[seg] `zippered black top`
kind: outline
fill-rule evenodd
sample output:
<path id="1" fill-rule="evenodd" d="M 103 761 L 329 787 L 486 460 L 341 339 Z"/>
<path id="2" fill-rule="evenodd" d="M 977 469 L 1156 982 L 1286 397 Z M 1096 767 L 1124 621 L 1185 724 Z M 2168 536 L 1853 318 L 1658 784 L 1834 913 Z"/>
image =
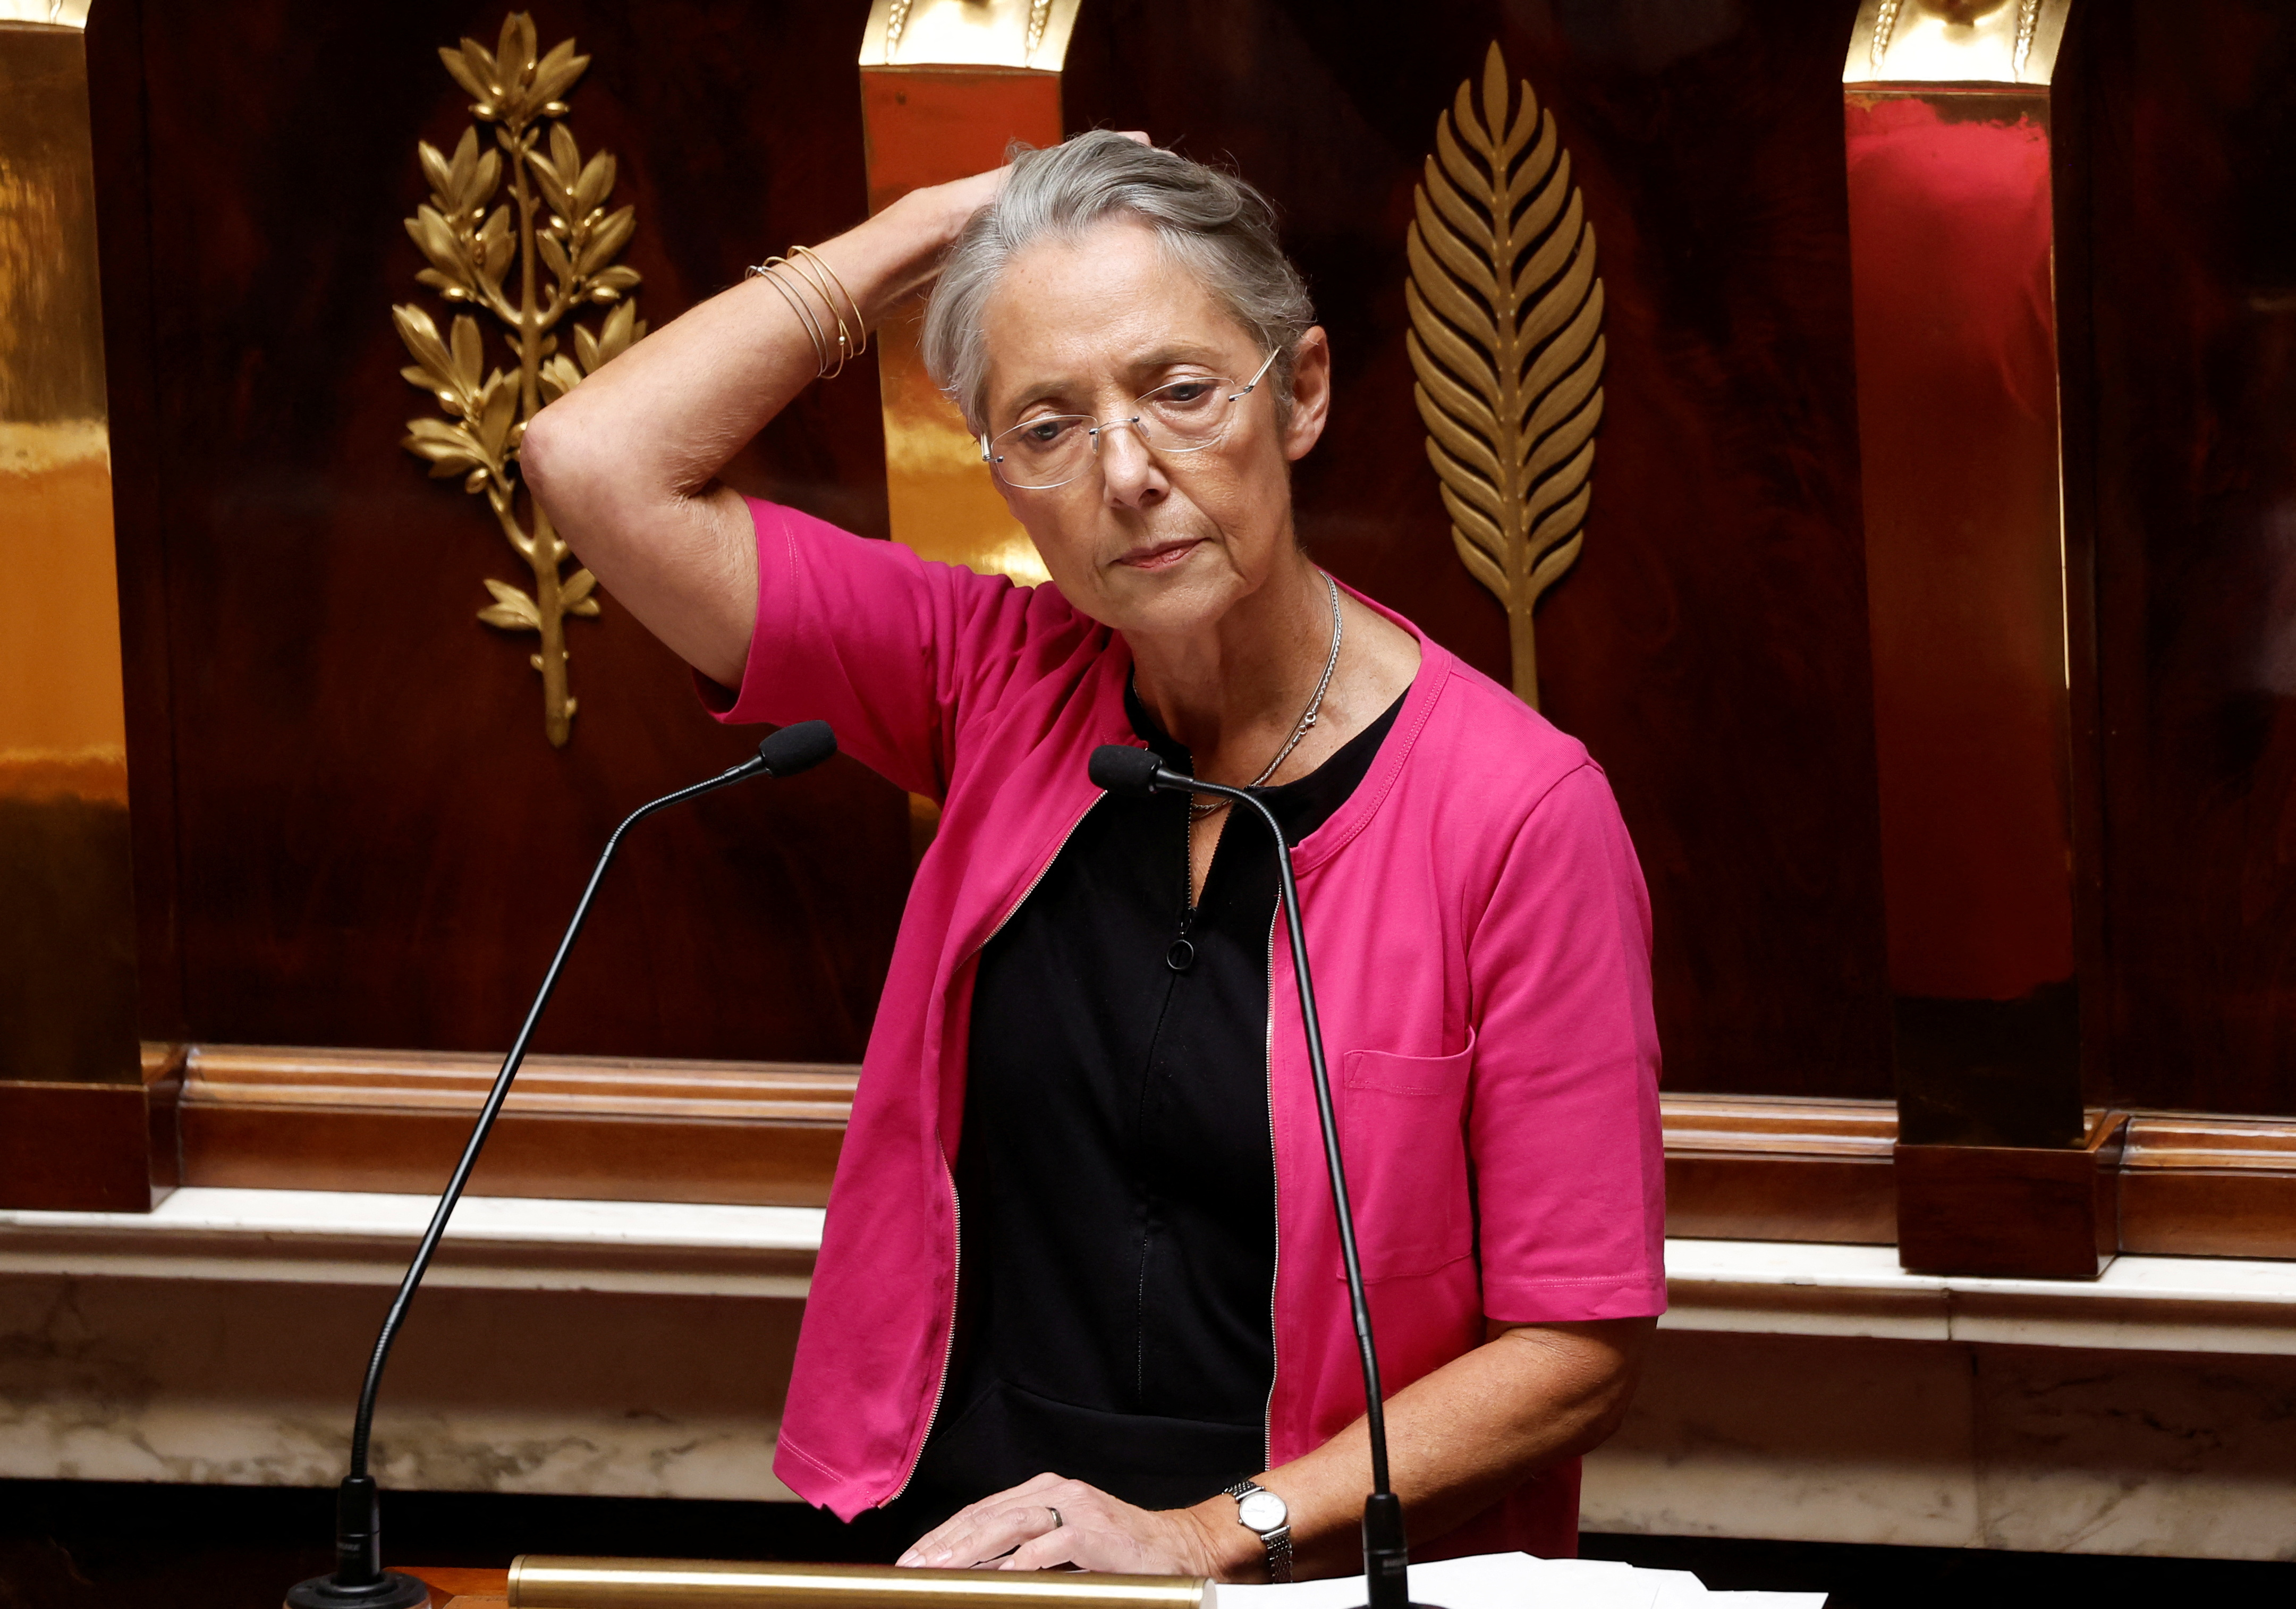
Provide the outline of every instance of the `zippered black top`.
<path id="1" fill-rule="evenodd" d="M 902 1505 L 922 1528 L 960 1506 L 1050 1469 L 1089 1482 L 1128 1501 L 1160 1507 L 1198 1501 L 1262 1467 L 1265 1408 L 1275 1365 L 1268 1302 L 1275 1266 L 1274 1160 L 1264 1080 L 1268 998 L 1267 935 L 1277 899 L 1275 851 L 1255 818 L 1229 823 L 1194 910 L 1187 907 L 1185 800 L 1162 795 L 1095 803 L 1029 898 L 982 951 L 972 1006 L 966 1104 L 955 1178 L 964 1204 L 957 1341 L 939 1417 Z M 1401 709 L 1401 699 L 1311 775 L 1264 793 L 1294 843 L 1331 817 L 1361 782 Z M 1190 756 L 1128 694 L 1134 728 L 1175 771 L 1190 769 Z"/>

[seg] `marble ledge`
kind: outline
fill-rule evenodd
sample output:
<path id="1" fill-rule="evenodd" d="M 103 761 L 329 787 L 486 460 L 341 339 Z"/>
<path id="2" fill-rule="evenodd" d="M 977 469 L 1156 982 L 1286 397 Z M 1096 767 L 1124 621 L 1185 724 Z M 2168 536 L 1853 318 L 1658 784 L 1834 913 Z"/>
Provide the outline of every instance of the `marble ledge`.
<path id="1" fill-rule="evenodd" d="M 2169 1351 L 2296 1355 L 2296 1262 L 2195 1258 L 2120 1257 L 2095 1283 L 1943 1277 L 1904 1273 L 1891 1246 L 1674 1239 L 1667 1246 L 1670 1309 L 1661 1326 L 1670 1330 Z M 441 1287 L 804 1298 L 824 1219 L 818 1209 L 472 1197 L 459 1204 L 430 1280 Z M 0 1211 L 0 1274 L 394 1285 L 433 1205 L 430 1196 L 195 1187 L 178 1189 L 149 1215 Z"/>
<path id="2" fill-rule="evenodd" d="M 1893 1246 L 1677 1239 L 1667 1244 L 1670 1308 L 1660 1327 L 1677 1330 L 2042 1346 L 2116 1350 L 2296 1355 L 2296 1261 L 2123 1255 L 2094 1282 L 1923 1275 L 1901 1270 Z"/>
<path id="3" fill-rule="evenodd" d="M 459 1203 L 426 1282 L 439 1287 L 803 1299 L 808 1293 L 824 1214 L 818 1209 L 472 1196 Z M 0 1211 L 0 1274 L 268 1283 L 396 1285 L 436 1201 L 425 1195 L 201 1187 L 178 1188 L 149 1214 Z"/>

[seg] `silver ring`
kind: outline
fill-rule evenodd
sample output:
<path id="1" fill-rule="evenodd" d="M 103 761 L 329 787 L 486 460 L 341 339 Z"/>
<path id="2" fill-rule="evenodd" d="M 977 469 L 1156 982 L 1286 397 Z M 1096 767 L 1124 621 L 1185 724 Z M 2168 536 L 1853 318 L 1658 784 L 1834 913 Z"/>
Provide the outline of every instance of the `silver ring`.
<path id="1" fill-rule="evenodd" d="M 1054 1522 L 1054 1529 L 1059 1529 L 1064 1527 L 1064 1519 L 1056 1506 L 1047 1505 L 1048 1510 L 1052 1514 Z"/>

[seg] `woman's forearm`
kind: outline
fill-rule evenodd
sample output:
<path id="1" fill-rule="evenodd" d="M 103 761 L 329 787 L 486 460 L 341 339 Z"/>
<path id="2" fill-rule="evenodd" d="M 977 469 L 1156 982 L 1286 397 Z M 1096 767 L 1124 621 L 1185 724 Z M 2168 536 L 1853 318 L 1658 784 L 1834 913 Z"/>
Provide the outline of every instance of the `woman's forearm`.
<path id="1" fill-rule="evenodd" d="M 837 323 L 809 286 L 784 269 L 778 287 L 750 277 L 653 332 L 536 416 L 520 449 L 523 474 L 570 547 L 633 613 L 697 668 L 722 681 L 738 678 L 754 609 L 756 579 L 748 520 L 738 499 L 714 480 L 724 465 L 816 376 L 820 365 L 814 335 L 783 290 L 802 296 L 833 346 Z M 814 249 L 871 324 L 930 279 L 971 211 L 994 196 L 996 175 L 914 192 L 864 224 Z"/>
<path id="2" fill-rule="evenodd" d="M 754 276 L 734 285 L 660 329 L 545 411 L 531 473 L 546 486 L 594 472 L 607 473 L 635 497 L 674 498 L 699 492 L 736 452 L 816 376 L 818 363 L 813 335 L 781 289 Z M 872 324 L 929 279 L 964 219 L 947 186 L 912 193 L 868 221 L 814 248 Z M 837 324 L 804 278 L 784 269 L 781 283 L 804 299 L 833 342 Z M 838 314 L 847 311 L 832 287 Z"/>
<path id="3" fill-rule="evenodd" d="M 1601 1444 L 1624 1410 L 1652 1319 L 1513 1327 L 1391 1397 L 1385 1405 L 1391 1482 L 1405 1505 L 1413 1543 L 1430 1541 L 1479 1513 L 1534 1473 Z M 1324 1446 L 1264 1475 L 1260 1482 L 1283 1498 L 1292 1515 L 1294 1559 L 1300 1576 L 1341 1574 L 1361 1568 L 1360 1523 L 1369 1481 L 1369 1443 L 1360 1418 Z M 1261 1545 L 1236 1522 L 1234 1501 L 1221 1496 L 1194 1510 L 1224 1556 L 1229 1579 L 1253 1580 Z"/>

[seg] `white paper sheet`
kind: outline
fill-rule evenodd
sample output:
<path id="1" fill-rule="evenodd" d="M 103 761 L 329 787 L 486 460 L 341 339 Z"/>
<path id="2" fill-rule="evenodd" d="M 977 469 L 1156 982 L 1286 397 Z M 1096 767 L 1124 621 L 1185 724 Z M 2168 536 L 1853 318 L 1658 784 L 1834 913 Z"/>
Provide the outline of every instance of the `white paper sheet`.
<path id="1" fill-rule="evenodd" d="M 1593 1560 L 1544 1560 L 1514 1551 L 1412 1565 L 1409 1583 L 1414 1602 L 1431 1609 L 1821 1609 L 1826 1599 L 1823 1593 L 1710 1592 L 1690 1572 L 1639 1569 L 1621 1563 Z M 1216 1588 L 1219 1609 L 1362 1609 L 1366 1598 L 1361 1578 L 1342 1578 L 1277 1586 L 1222 1586 Z"/>

